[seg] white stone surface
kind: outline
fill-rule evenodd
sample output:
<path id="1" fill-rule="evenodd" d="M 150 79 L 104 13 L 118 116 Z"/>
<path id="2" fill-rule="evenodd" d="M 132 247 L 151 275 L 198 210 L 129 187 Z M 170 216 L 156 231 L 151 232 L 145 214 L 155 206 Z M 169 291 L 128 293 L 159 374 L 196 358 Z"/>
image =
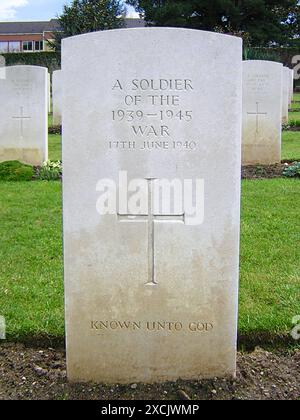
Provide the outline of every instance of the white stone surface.
<path id="1" fill-rule="evenodd" d="M 35 165 L 41 165 L 48 157 L 48 134 L 47 121 L 48 99 L 48 73 L 46 68 L 31 66 L 13 66 L 6 68 L 6 75 L 5 79 L 0 79 L 0 96 L 2 103 L 0 110 L 0 161 L 18 160 L 24 163 Z"/>
<path id="2" fill-rule="evenodd" d="M 292 105 L 294 93 L 294 72 L 291 68 L 290 71 L 290 108 Z"/>
<path id="3" fill-rule="evenodd" d="M 282 98 L 282 119 L 283 123 L 287 123 L 289 119 L 289 113 L 290 93 L 290 73 L 288 68 L 287 67 L 283 67 L 283 83 L 282 87 L 283 91 Z"/>
<path id="4" fill-rule="evenodd" d="M 52 112 L 51 111 L 51 76 L 49 72 L 48 74 L 48 113 Z"/>
<path id="5" fill-rule="evenodd" d="M 243 127 L 242 150 L 242 162 L 244 165 L 265 164 L 273 164 L 281 161 L 281 133 L 282 85 L 282 78 L 283 68 L 282 64 L 268 61 L 252 60 L 243 62 Z"/>
<path id="6" fill-rule="evenodd" d="M 53 72 L 52 81 L 52 87 L 53 109 L 53 124 L 56 125 L 61 125 L 62 123 L 62 74 L 61 69 L 57 71 Z"/>
<path id="7" fill-rule="evenodd" d="M 238 38 L 208 32 L 165 28 L 147 28 L 106 31 L 64 39 L 62 52 L 64 129 L 63 134 L 64 193 L 64 247 L 68 378 L 72 381 L 94 381 L 110 383 L 154 382 L 158 381 L 234 375 L 236 367 L 240 206 L 242 41 Z M 155 210 L 151 198 L 154 190 L 164 178 L 185 185 L 185 198 L 175 211 Z M 121 195 L 114 207 L 115 193 L 111 197 L 111 214 L 101 215 L 99 211 L 102 197 L 100 180 L 107 179 L 118 186 L 120 171 L 125 171 L 130 182 L 129 205 L 123 197 L 124 189 L 116 186 L 116 192 Z M 139 201 L 132 183 L 133 179 L 141 179 L 141 201 L 145 207 L 140 213 L 134 207 L 135 200 Z M 197 203 L 198 217 L 193 218 L 188 203 L 188 198 Z M 193 180 L 194 187 L 190 196 L 187 180 Z M 161 196 L 167 202 L 168 193 L 165 189 Z"/>

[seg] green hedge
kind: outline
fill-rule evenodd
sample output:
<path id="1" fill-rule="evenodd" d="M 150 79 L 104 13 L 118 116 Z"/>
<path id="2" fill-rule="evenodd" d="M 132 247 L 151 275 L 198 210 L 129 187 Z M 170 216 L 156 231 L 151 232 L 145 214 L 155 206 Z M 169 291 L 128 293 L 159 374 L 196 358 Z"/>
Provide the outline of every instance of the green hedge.
<path id="1" fill-rule="evenodd" d="M 47 67 L 50 73 L 61 68 L 61 59 L 60 54 L 53 52 L 41 52 L 39 53 L 15 53 L 1 54 L 5 57 L 7 66 L 18 65 L 22 64 L 25 65 L 33 65 Z M 249 57 L 249 59 L 256 58 L 267 59 L 281 62 L 285 65 L 291 68 L 293 67 L 292 62 L 292 58 L 297 55 L 300 55 L 300 47 L 286 47 L 288 48 L 279 47 L 277 48 L 250 48 Z"/>
<path id="2" fill-rule="evenodd" d="M 282 47 L 274 48 L 270 48 L 270 50 L 274 52 L 276 54 L 281 58 L 281 62 L 285 65 L 291 68 L 293 67 L 292 60 L 293 57 L 297 55 L 300 55 L 300 45 L 299 48 L 295 47 L 284 48 Z M 261 49 L 263 50 L 267 50 L 266 47 L 265 49 Z"/>
<path id="3" fill-rule="evenodd" d="M 60 69 L 61 65 L 60 55 L 55 52 L 35 52 L 33 53 L 12 53 L 2 54 L 6 61 L 6 66 L 21 65 L 31 65 L 38 66 L 47 67 L 50 73 L 56 70 Z"/>
<path id="4" fill-rule="evenodd" d="M 280 62 L 286 66 L 293 68 L 292 60 L 294 56 L 300 55 L 300 48 L 293 47 L 285 48 L 281 47 L 275 48 L 250 47 L 244 49 L 244 59 L 263 59 L 267 60 Z"/>

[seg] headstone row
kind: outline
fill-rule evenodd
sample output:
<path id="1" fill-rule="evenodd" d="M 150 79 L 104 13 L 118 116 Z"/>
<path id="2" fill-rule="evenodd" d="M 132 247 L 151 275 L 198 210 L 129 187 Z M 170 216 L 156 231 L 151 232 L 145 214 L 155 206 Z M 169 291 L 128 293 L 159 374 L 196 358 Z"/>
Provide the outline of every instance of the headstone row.
<path id="1" fill-rule="evenodd" d="M 54 71 L 52 77 L 52 94 L 53 114 L 53 125 L 57 126 L 62 124 L 62 72 L 63 71 L 59 70 L 58 71 Z"/>
<path id="2" fill-rule="evenodd" d="M 288 113 L 293 99 L 293 71 L 277 63 L 257 60 L 243 62 L 243 110 L 242 165 L 277 163 L 281 161 L 281 141 L 282 123 L 288 123 Z M 34 165 L 40 165 L 48 156 L 47 136 L 47 105 L 44 97 L 46 86 L 48 86 L 48 110 L 51 110 L 50 77 L 45 81 L 46 69 L 32 66 L 16 66 L 5 68 L 5 77 L 0 77 L 0 96 L 6 105 L 0 108 L 0 161 L 9 160 L 17 160 Z M 62 71 L 54 71 L 52 81 L 53 125 L 62 125 Z"/>
<path id="3" fill-rule="evenodd" d="M 247 61 L 243 63 L 243 124 L 242 147 L 242 164 L 246 165 L 265 164 L 263 165 L 273 164 L 281 162 L 282 123 L 288 123 L 289 113 L 289 108 L 292 102 L 293 94 L 293 71 L 279 63 L 268 61 L 257 61 Z"/>

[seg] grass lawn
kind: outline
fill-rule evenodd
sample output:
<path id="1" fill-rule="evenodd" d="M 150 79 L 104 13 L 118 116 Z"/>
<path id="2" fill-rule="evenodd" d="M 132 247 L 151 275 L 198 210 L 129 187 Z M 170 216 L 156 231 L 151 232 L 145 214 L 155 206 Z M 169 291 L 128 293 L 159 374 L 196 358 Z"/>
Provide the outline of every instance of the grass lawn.
<path id="1" fill-rule="evenodd" d="M 300 109 L 300 102 L 296 103 L 298 102 L 293 102 L 291 108 L 294 109 Z M 293 100 L 294 101 L 300 101 L 300 93 L 294 93 Z"/>
<path id="2" fill-rule="evenodd" d="M 52 113 L 49 113 L 48 116 L 48 126 L 51 127 L 53 126 L 53 117 Z"/>
<path id="3" fill-rule="evenodd" d="M 55 161 L 60 160 L 61 160 L 61 136 L 59 135 L 55 135 L 51 134 L 50 136 L 49 134 L 49 146 L 48 144 L 49 160 Z"/>
<path id="4" fill-rule="evenodd" d="M 1 219 L 0 232 L 1 236 L 0 259 L 0 315 L 5 315 L 8 325 L 8 333 L 11 338 L 39 335 L 62 335 L 64 331 L 63 324 L 62 250 L 61 195 L 61 182 L 39 182 L 22 182 L 0 183 L 0 215 Z"/>
<path id="5" fill-rule="evenodd" d="M 294 93 L 294 95 L 293 100 L 296 101 L 300 101 L 300 93 Z"/>
<path id="6" fill-rule="evenodd" d="M 1 221 L 0 232 L 2 241 L 0 251 L 0 315 L 6 316 L 9 339 L 44 336 L 63 337 L 64 330 L 62 247 L 61 204 L 61 184 L 57 182 L 38 182 L 0 183 L 0 215 Z M 300 245 L 299 241 L 300 235 L 299 210 L 300 206 L 300 180 L 278 179 L 274 180 L 243 181 L 241 257 L 240 319 L 239 323 L 240 333 L 249 334 L 262 332 L 277 333 L 285 333 L 290 331 L 292 317 L 300 313 L 299 278 Z"/>
<path id="7" fill-rule="evenodd" d="M 289 121 L 300 121 L 300 112 L 290 112 L 289 115 Z"/>
<path id="8" fill-rule="evenodd" d="M 294 109 L 300 109 L 300 103 L 296 102 L 293 102 L 291 108 Z"/>
<path id="9" fill-rule="evenodd" d="M 300 161 L 300 132 L 285 131 L 283 132 L 282 145 L 282 159 L 285 160 L 291 160 Z"/>
<path id="10" fill-rule="evenodd" d="M 291 320 L 293 316 L 300 314 L 300 272 L 299 268 L 300 254 L 300 225 L 299 218 L 300 194 L 300 180 L 291 180 L 279 179 L 275 180 L 243 181 L 242 214 L 241 259 L 240 318 L 239 328 L 241 333 L 266 332 L 281 332 L 288 331 L 291 327 Z"/>

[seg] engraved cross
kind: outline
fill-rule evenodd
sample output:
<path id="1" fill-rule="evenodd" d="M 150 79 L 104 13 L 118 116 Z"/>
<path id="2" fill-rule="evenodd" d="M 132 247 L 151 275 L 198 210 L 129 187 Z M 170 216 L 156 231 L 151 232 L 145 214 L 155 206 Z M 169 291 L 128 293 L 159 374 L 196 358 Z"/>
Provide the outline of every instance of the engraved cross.
<path id="1" fill-rule="evenodd" d="M 153 210 L 153 184 L 156 178 L 147 178 L 148 186 L 148 214 L 122 214 L 118 213 L 118 218 L 119 222 L 146 222 L 148 225 L 148 282 L 145 284 L 148 286 L 155 286 L 158 284 L 156 279 L 155 270 L 155 222 L 158 221 L 165 222 L 163 221 L 178 222 L 185 223 L 185 214 L 155 214 Z"/>
<path id="2" fill-rule="evenodd" d="M 247 112 L 248 115 L 252 115 L 256 116 L 256 132 L 258 135 L 259 131 L 259 117 L 262 115 L 266 116 L 268 114 L 265 112 L 259 112 L 259 102 L 256 103 L 257 110 L 256 108 L 256 112 Z"/>
<path id="3" fill-rule="evenodd" d="M 20 128 L 21 138 L 23 138 L 24 134 L 24 122 L 25 120 L 29 120 L 32 118 L 28 116 L 24 116 L 24 109 L 21 105 L 20 110 L 20 116 L 16 116 L 12 117 L 13 119 L 21 121 L 20 122 Z"/>

